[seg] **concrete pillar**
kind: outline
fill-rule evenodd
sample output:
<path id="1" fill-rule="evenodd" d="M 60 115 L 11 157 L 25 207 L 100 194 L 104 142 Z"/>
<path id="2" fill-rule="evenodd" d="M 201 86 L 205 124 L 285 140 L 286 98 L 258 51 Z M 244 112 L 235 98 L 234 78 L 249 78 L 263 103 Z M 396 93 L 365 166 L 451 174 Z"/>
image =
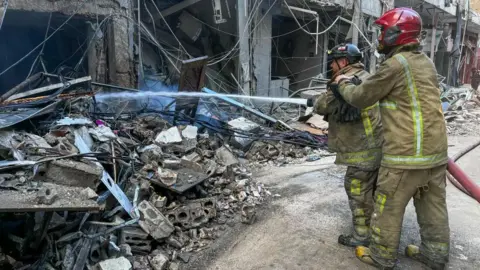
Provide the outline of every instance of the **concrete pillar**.
<path id="1" fill-rule="evenodd" d="M 252 43 L 253 63 L 253 79 L 255 83 L 251 92 L 251 95 L 264 96 L 269 96 L 270 83 L 271 79 L 271 59 L 272 43 L 270 38 L 272 35 L 272 15 L 269 9 L 270 5 L 267 1 L 263 1 L 262 5 L 258 10 L 256 16 L 255 14 L 253 25 L 257 26 L 253 31 L 251 45 Z"/>
<path id="2" fill-rule="evenodd" d="M 432 34 L 430 52 L 430 57 L 433 62 L 435 62 L 435 58 L 436 38 L 436 30 L 437 26 L 438 14 L 436 11 L 436 9 L 434 9 L 434 12 L 432 22 Z"/>
<path id="3" fill-rule="evenodd" d="M 352 21 L 359 27 L 361 27 L 362 24 L 360 23 L 361 17 L 361 12 L 362 14 L 361 7 L 361 0 L 354 0 L 354 12 Z M 359 35 L 358 30 L 355 26 L 352 25 L 351 27 L 352 31 L 352 44 L 358 45 L 358 39 Z"/>
<path id="4" fill-rule="evenodd" d="M 250 48 L 249 44 L 250 30 L 247 24 L 247 14 L 249 13 L 249 9 L 248 0 L 237 0 L 237 13 L 239 44 L 238 75 L 238 79 L 239 83 L 243 89 L 239 90 L 241 92 L 250 94 L 250 83 L 251 79 L 250 62 Z"/>
<path id="5" fill-rule="evenodd" d="M 136 87 L 135 82 L 136 75 L 134 63 L 133 50 L 133 26 L 130 21 L 126 18 L 122 17 L 115 17 L 113 26 L 113 35 L 115 47 L 115 55 L 114 64 L 116 71 L 116 80 L 115 84 L 126 87 Z M 109 68 L 113 68 L 111 65 L 114 63 L 109 62 Z"/>

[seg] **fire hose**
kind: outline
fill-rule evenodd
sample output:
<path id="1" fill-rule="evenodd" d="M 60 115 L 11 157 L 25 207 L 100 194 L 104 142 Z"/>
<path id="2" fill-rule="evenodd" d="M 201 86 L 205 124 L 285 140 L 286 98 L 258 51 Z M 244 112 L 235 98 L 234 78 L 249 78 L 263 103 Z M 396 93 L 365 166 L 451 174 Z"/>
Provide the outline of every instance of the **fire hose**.
<path id="1" fill-rule="evenodd" d="M 448 160 L 447 171 L 447 177 L 452 184 L 467 195 L 475 199 L 480 203 L 480 187 L 467 175 L 465 173 L 455 162 L 464 155 L 480 145 L 480 139 L 468 147 L 458 153 Z"/>

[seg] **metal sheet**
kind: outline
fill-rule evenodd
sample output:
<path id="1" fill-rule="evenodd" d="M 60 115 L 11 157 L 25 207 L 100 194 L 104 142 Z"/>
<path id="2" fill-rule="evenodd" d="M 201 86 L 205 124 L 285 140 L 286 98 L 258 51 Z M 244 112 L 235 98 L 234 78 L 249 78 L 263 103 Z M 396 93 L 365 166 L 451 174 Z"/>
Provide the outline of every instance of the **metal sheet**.
<path id="1" fill-rule="evenodd" d="M 14 125 L 31 118 L 53 112 L 56 106 L 60 101 L 58 101 L 44 107 L 42 108 L 28 108 L 4 112 L 0 111 L 0 130 Z"/>

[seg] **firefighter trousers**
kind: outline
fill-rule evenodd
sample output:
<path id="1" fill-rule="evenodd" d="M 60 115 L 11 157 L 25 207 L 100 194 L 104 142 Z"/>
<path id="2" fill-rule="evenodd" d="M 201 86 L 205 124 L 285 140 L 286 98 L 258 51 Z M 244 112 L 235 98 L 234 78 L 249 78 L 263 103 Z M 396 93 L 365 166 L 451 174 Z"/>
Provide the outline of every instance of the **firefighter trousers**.
<path id="1" fill-rule="evenodd" d="M 373 259 L 385 266 L 393 266 L 396 260 L 405 208 L 409 201 L 413 198 L 420 230 L 421 241 L 420 252 L 432 260 L 440 262 L 447 262 L 449 253 L 449 232 L 448 215 L 446 203 L 446 164 L 430 169 L 408 170 L 380 167 L 378 180 L 374 196 L 374 211 L 371 221 L 371 241 L 369 246 Z"/>
<path id="2" fill-rule="evenodd" d="M 373 196 L 378 174 L 378 170 L 366 170 L 355 167 L 349 166 L 346 172 L 344 184 L 347 195 L 348 196 L 349 204 L 352 214 L 353 226 L 354 228 L 353 237 L 359 240 L 366 240 L 369 236 L 370 219 L 373 212 Z"/>

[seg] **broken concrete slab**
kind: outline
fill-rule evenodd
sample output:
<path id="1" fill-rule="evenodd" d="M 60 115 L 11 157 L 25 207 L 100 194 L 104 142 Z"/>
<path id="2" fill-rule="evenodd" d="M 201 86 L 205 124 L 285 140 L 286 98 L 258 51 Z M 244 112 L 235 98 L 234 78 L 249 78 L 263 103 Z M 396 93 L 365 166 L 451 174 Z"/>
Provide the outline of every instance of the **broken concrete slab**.
<path id="1" fill-rule="evenodd" d="M 103 125 L 97 127 L 88 129 L 89 134 L 95 139 L 102 142 L 105 142 L 117 139 L 117 138 L 116 134 L 108 127 Z"/>
<path id="2" fill-rule="evenodd" d="M 182 144 L 175 144 L 169 145 L 168 149 L 166 150 L 171 153 L 172 153 L 177 156 L 181 156 L 190 152 L 194 150 L 197 146 L 197 140 L 195 139 L 185 139 L 180 143 Z"/>
<path id="3" fill-rule="evenodd" d="M 252 133 L 257 132 L 261 129 L 259 125 L 243 117 L 242 117 L 229 121 L 228 124 L 232 129 L 239 131 L 240 132 L 235 132 L 233 137 L 231 138 L 230 142 L 233 146 L 242 150 L 248 149 L 253 141 L 249 136 L 242 135 L 242 133 Z"/>
<path id="4" fill-rule="evenodd" d="M 217 163 L 218 163 L 224 166 L 228 166 L 236 164 L 240 163 L 239 162 L 239 161 L 235 156 L 227 147 L 223 146 L 220 148 L 216 150 L 215 156 Z"/>
<path id="5" fill-rule="evenodd" d="M 160 144 L 164 144 L 180 143 L 182 142 L 182 138 L 179 131 L 177 127 L 172 127 L 167 130 L 160 132 L 155 139 L 155 142 Z"/>
<path id="6" fill-rule="evenodd" d="M 155 270 L 164 270 L 167 268 L 169 260 L 167 256 L 162 253 L 159 253 L 154 256 L 149 256 L 148 259 L 152 268 Z"/>
<path id="7" fill-rule="evenodd" d="M 94 189 L 98 184 L 102 176 L 103 170 L 100 166 L 93 162 L 85 160 L 84 162 L 70 160 L 64 159 L 59 159 L 61 160 L 56 160 L 49 163 L 43 168 L 45 179 L 46 182 L 50 182 L 58 184 L 76 187 L 89 187 Z"/>
<path id="8" fill-rule="evenodd" d="M 167 238 L 175 229 L 173 225 L 157 208 L 148 201 L 144 200 L 138 206 L 138 208 L 141 213 L 141 217 L 139 221 L 140 227 L 146 232 L 150 234 L 153 238 L 157 240 L 161 240 Z"/>
<path id="9" fill-rule="evenodd" d="M 141 155 L 140 157 L 143 162 L 146 163 L 150 163 L 151 161 L 155 161 L 160 162 L 162 159 L 162 149 L 160 146 L 153 144 L 140 148 L 138 151 Z"/>
<path id="10" fill-rule="evenodd" d="M 80 194 L 87 199 L 92 199 L 94 200 L 98 198 L 98 195 L 94 190 L 89 187 L 88 187 L 84 189 L 83 189 Z"/>
<path id="11" fill-rule="evenodd" d="M 183 138 L 188 139 L 196 139 L 198 134 L 198 127 L 189 125 L 182 130 L 182 134 Z"/>
<path id="12" fill-rule="evenodd" d="M 34 190 L 24 190 L 20 191 L 14 190 L 0 190 L 0 212 L 26 212 L 49 211 L 99 211 L 100 207 L 94 200 L 87 200 L 82 196 L 80 196 L 82 188 L 58 185 L 51 183 L 42 183 L 41 188 L 56 190 L 57 196 L 56 200 L 51 205 L 41 204 L 37 204 L 38 191 Z"/>
<path id="13" fill-rule="evenodd" d="M 131 270 L 132 266 L 129 260 L 124 257 L 118 257 L 120 258 L 109 259 L 98 263 L 95 267 L 96 270 Z"/>
<path id="14" fill-rule="evenodd" d="M 177 193 L 182 193 L 204 181 L 208 178 L 207 174 L 193 170 L 189 168 L 181 168 L 174 171 L 177 173 L 177 182 L 173 185 L 165 185 L 163 182 L 159 181 L 158 177 L 147 178 L 147 180 L 155 184 L 168 189 Z"/>
<path id="15" fill-rule="evenodd" d="M 58 197 L 58 194 L 56 190 L 57 189 L 43 188 L 38 191 L 37 198 L 38 203 L 41 204 L 49 205 L 53 204 Z"/>

